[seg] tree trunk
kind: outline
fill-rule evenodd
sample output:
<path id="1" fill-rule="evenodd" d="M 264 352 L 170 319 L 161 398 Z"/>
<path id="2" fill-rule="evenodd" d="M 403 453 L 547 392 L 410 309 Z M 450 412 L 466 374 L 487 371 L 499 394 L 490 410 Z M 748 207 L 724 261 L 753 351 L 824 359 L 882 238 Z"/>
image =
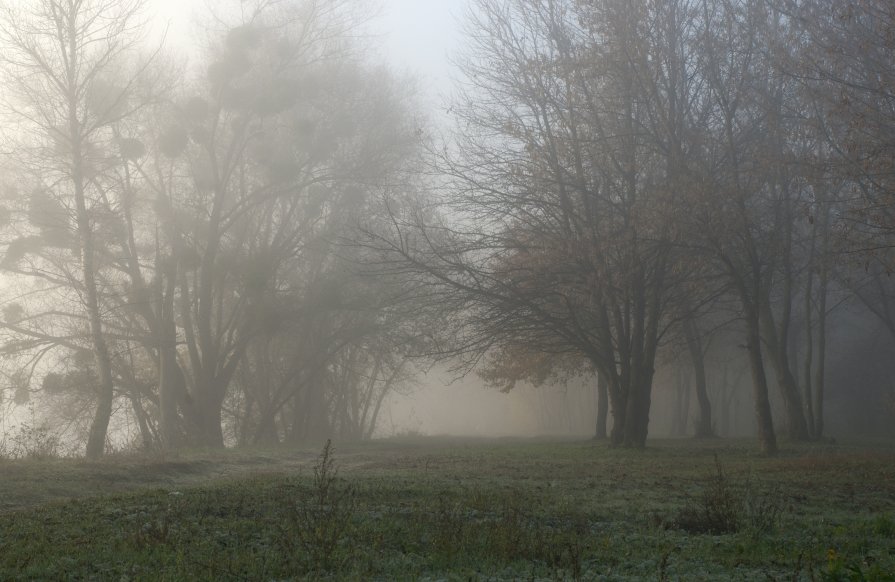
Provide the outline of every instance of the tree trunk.
<path id="1" fill-rule="evenodd" d="M 217 448 L 224 448 L 224 442 L 222 424 L 222 412 L 223 394 L 213 388 L 212 382 L 204 385 L 199 385 L 193 398 L 193 406 L 189 409 L 190 438 L 193 445 L 202 447 Z"/>
<path id="2" fill-rule="evenodd" d="M 824 429 L 824 400 L 825 378 L 826 338 L 826 317 L 828 282 L 828 269 L 825 263 L 821 270 L 819 284 L 818 322 L 817 327 L 817 359 L 815 371 L 814 388 L 815 392 L 813 400 L 814 408 L 813 416 L 814 422 L 814 436 L 817 440 L 823 437 Z M 828 231 L 825 236 L 829 237 Z M 823 261 L 827 260 L 825 255 Z"/>
<path id="3" fill-rule="evenodd" d="M 161 298 L 162 304 L 159 316 L 159 339 L 158 343 L 159 363 L 159 424 L 161 443 L 162 447 L 166 449 L 176 448 L 182 444 L 177 406 L 181 392 L 185 389 L 182 373 L 177 362 L 176 339 L 176 326 L 174 316 L 174 295 L 175 279 L 172 275 L 166 279 L 166 288 Z"/>
<path id="4" fill-rule="evenodd" d="M 318 376 L 318 381 L 313 383 L 307 383 L 302 392 L 296 394 L 293 399 L 292 422 L 289 441 L 296 444 L 306 441 L 328 438 L 332 437 L 327 406 L 323 392 L 323 387 L 327 380 Z"/>
<path id="5" fill-rule="evenodd" d="M 261 411 L 259 415 L 259 421 L 252 444 L 261 445 L 276 445 L 280 444 L 280 437 L 277 429 L 276 412 L 269 407 Z"/>
<path id="6" fill-rule="evenodd" d="M 138 397 L 131 393 L 129 397 L 135 417 L 137 421 L 140 432 L 143 450 L 151 450 L 153 446 L 153 437 L 146 411 L 144 410 Z"/>
<path id="7" fill-rule="evenodd" d="M 761 449 L 764 454 L 770 456 L 775 455 L 778 451 L 770 404 L 767 380 L 761 348 L 761 338 L 758 317 L 754 310 L 747 309 L 746 317 L 747 333 L 747 347 L 753 380 L 753 393 L 758 437 Z"/>
<path id="8" fill-rule="evenodd" d="M 103 455 L 111 416 L 114 397 L 114 383 L 111 370 L 111 359 L 102 327 L 97 288 L 95 279 L 93 255 L 93 238 L 91 233 L 82 240 L 82 261 L 85 284 L 85 290 L 91 337 L 99 379 L 96 410 L 89 434 L 86 450 L 86 454 L 89 459 L 97 459 Z M 84 216 L 83 222 L 79 217 L 79 224 L 86 223 L 86 230 L 90 229 L 89 220 L 86 216 L 86 210 L 83 206 L 83 192 L 80 197 L 79 216 L 83 208 Z M 83 233 L 85 226 L 78 229 Z"/>
<path id="9" fill-rule="evenodd" d="M 700 414 L 695 427 L 695 437 L 702 438 L 714 436 L 711 405 L 708 394 L 704 353 L 698 330 L 694 321 L 689 318 L 684 322 L 684 328 L 688 349 L 693 367 L 696 393 L 699 406 Z"/>
<path id="10" fill-rule="evenodd" d="M 813 362 L 814 334 L 812 318 L 813 316 L 812 301 L 813 273 L 809 270 L 805 296 L 805 354 L 803 376 L 803 405 L 809 432 L 811 438 L 817 438 L 817 424 L 814 417 L 813 392 L 812 378 Z M 812 261 L 814 254 L 814 239 L 812 236 L 811 255 Z"/>
<path id="11" fill-rule="evenodd" d="M 376 427 L 378 422 L 378 418 L 381 410 L 381 406 L 390 392 L 384 389 L 378 396 L 376 399 L 376 403 L 369 418 L 363 437 L 366 440 L 372 439 Z"/>
<path id="12" fill-rule="evenodd" d="M 603 374 L 597 373 L 597 380 L 596 384 L 597 394 L 597 410 L 596 429 L 594 438 L 597 440 L 604 440 L 607 438 L 608 402 L 608 393 L 607 380 Z"/>
<path id="13" fill-rule="evenodd" d="M 797 383 L 790 368 L 791 363 L 788 353 L 788 315 L 781 318 L 781 330 L 779 334 L 770 309 L 770 301 L 766 300 L 767 307 L 761 311 L 761 329 L 764 333 L 764 338 L 768 346 L 768 352 L 772 366 L 776 374 L 778 386 L 783 400 L 787 422 L 787 430 L 789 438 L 795 441 L 809 440 L 808 428 L 803 409 L 802 400 Z"/>
<path id="14" fill-rule="evenodd" d="M 103 455 L 111 416 L 114 397 L 114 384 L 110 355 L 103 330 L 98 288 L 96 280 L 97 268 L 95 262 L 95 243 L 93 227 L 87 206 L 82 152 L 81 129 L 78 114 L 78 104 L 79 98 L 73 87 L 69 103 L 69 130 L 72 137 L 72 176 L 76 209 L 76 216 L 81 255 L 81 263 L 86 305 L 91 339 L 99 380 L 96 411 L 90 429 L 86 449 L 86 456 L 90 459 L 97 459 Z M 72 15 L 70 37 L 72 54 L 76 54 L 77 47 L 74 43 L 77 37 L 74 28 L 76 24 Z"/>
<path id="15" fill-rule="evenodd" d="M 672 423 L 670 433 L 673 436 L 682 436 L 686 434 L 687 425 L 689 414 L 689 395 L 690 387 L 685 368 L 678 366 L 675 369 L 676 373 L 675 394 L 675 403 L 672 412 Z"/>
<path id="16" fill-rule="evenodd" d="M 625 440 L 628 403 L 629 393 L 621 388 L 618 376 L 614 376 L 609 387 L 610 406 L 613 419 L 613 425 L 610 434 L 610 445 L 617 446 L 624 444 Z"/>
<path id="17" fill-rule="evenodd" d="M 645 369 L 640 369 L 633 377 L 629 390 L 629 394 L 627 402 L 624 438 L 623 445 L 634 448 L 645 448 L 648 433 L 649 415 L 651 400 L 651 391 L 652 371 Z"/>
<path id="18" fill-rule="evenodd" d="M 794 441 L 804 441 L 810 438 L 801 398 L 798 387 L 788 365 L 788 358 L 784 358 L 784 363 L 779 366 L 775 366 L 777 374 L 777 380 L 783 399 L 787 422 L 787 430 L 789 438 Z M 772 362 L 778 359 L 772 358 Z"/>
<path id="19" fill-rule="evenodd" d="M 679 436 L 683 436 L 687 434 L 690 417 L 691 383 L 689 372 L 684 366 L 679 366 L 679 373 L 680 383 L 679 385 L 681 398 L 679 410 Z"/>
<path id="20" fill-rule="evenodd" d="M 731 437 L 730 416 L 730 402 L 729 395 L 733 389 L 728 383 L 728 367 L 725 363 L 722 370 L 722 375 L 716 395 L 716 403 L 721 402 L 721 408 L 719 434 L 725 437 Z"/>

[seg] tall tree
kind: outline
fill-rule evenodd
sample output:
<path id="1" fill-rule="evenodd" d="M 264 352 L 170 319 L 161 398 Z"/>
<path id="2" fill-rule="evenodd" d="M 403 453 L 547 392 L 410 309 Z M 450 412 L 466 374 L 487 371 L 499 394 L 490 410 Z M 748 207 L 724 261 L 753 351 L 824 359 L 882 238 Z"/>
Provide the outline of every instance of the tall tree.
<path id="1" fill-rule="evenodd" d="M 4 5 L 0 33 L 4 47 L 2 56 L 7 108 L 16 122 L 9 138 L 17 142 L 18 160 L 28 168 L 41 188 L 41 196 L 67 215 L 56 218 L 55 228 L 63 233 L 70 229 L 74 237 L 80 269 L 67 272 L 83 304 L 98 377 L 97 404 L 87 444 L 87 457 L 98 458 L 104 450 L 114 397 L 113 363 L 104 323 L 103 301 L 100 283 L 99 233 L 103 218 L 114 212 L 116 192 L 108 177 L 112 169 L 134 153 L 133 143 L 121 138 L 115 128 L 144 103 L 133 98 L 146 64 L 139 54 L 145 18 L 141 0 L 38 0 Z"/>
<path id="2" fill-rule="evenodd" d="M 332 264 L 329 239 L 341 237 L 369 206 L 365 203 L 378 189 L 385 189 L 412 155 L 415 128 L 396 80 L 382 71 L 371 71 L 352 36 L 361 16 L 351 12 L 351 2 L 298 2 L 269 5 L 263 2 L 254 10 L 245 9 L 240 21 L 226 31 L 219 45 L 212 50 L 206 77 L 177 103 L 156 146 L 161 153 L 156 166 L 144 174 L 159 198 L 170 268 L 161 275 L 166 345 L 182 344 L 168 359 L 172 363 L 178 404 L 191 439 L 208 446 L 223 445 L 222 410 L 232 382 L 253 341 L 277 336 L 302 307 L 293 303 Z"/>
<path id="3" fill-rule="evenodd" d="M 444 327 L 453 341 L 437 344 L 446 353 L 465 355 L 473 365 L 487 350 L 524 344 L 530 353 L 567 354 L 588 360 L 606 379 L 613 418 L 612 443 L 641 447 L 646 441 L 656 352 L 668 322 L 668 304 L 684 273 L 675 268 L 678 231 L 673 213 L 682 208 L 674 203 L 687 183 L 680 163 L 687 139 L 680 131 L 681 121 L 693 105 L 684 71 L 689 56 L 679 50 L 676 34 L 688 34 L 690 13 L 682 7 L 687 3 L 527 1 L 519 2 L 479 2 L 470 17 L 471 53 L 461 64 L 468 85 L 453 109 L 459 121 L 455 145 L 436 164 L 447 177 L 442 220 L 426 223 L 426 214 L 396 216 L 393 231 L 375 241 L 386 251 L 382 263 L 427 279 L 433 302 L 462 317 Z"/>

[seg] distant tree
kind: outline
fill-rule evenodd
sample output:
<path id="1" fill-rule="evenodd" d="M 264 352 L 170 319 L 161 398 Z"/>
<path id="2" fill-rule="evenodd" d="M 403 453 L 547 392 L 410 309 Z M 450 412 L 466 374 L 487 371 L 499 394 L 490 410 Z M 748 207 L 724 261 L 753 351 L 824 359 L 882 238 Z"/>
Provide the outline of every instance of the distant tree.
<path id="1" fill-rule="evenodd" d="M 895 101 L 895 63 L 891 57 L 895 44 L 891 32 L 895 24 L 895 16 L 890 3 L 882 0 L 804 0 L 775 0 L 774 6 L 797 26 L 802 39 L 800 52 L 788 72 L 797 77 L 811 90 L 821 108 L 830 151 L 827 160 L 828 167 L 837 172 L 831 177 L 846 182 L 850 201 L 837 227 L 845 228 L 850 251 L 863 253 L 867 260 L 878 260 L 891 269 L 892 234 L 895 227 L 895 204 L 891 167 L 895 153 L 890 136 L 895 126 L 895 117 L 892 106 Z"/>
<path id="2" fill-rule="evenodd" d="M 104 232 L 118 221 L 117 206 L 121 196 L 110 177 L 125 160 L 142 155 L 141 144 L 120 131 L 130 116 L 147 102 L 139 94 L 147 60 L 141 56 L 145 18 L 141 0 L 37 0 L 3 5 L 0 31 L 6 107 L 12 122 L 5 137 L 15 143 L 14 156 L 36 186 L 28 213 L 34 234 L 9 242 L 3 266 L 16 272 L 18 262 L 29 252 L 54 248 L 62 252 L 43 252 L 41 259 L 52 264 L 50 272 L 35 264 L 26 274 L 65 286 L 70 291 L 69 298 L 80 303 L 97 371 L 96 409 L 86 448 L 88 458 L 97 458 L 103 454 L 114 397 L 113 361 L 102 297 L 115 289 L 101 286 L 107 263 L 104 258 Z M 65 265 L 67 248 L 75 255 L 79 268 L 72 269 Z"/>
<path id="3" fill-rule="evenodd" d="M 367 14 L 350 2 L 245 2 L 221 9 L 226 27 L 209 48 L 207 71 L 196 81 L 176 67 L 162 67 L 143 57 L 141 3 L 104 0 L 36 0 L 27 6 L 7 6 L 3 28 L 9 111 L 18 124 L 8 135 L 16 163 L 29 170 L 36 187 L 28 200 L 13 194 L 6 207 L 8 241 L 1 267 L 24 282 L 17 303 L 8 305 L 2 324 L 10 365 L 44 376 L 49 363 L 63 373 L 66 354 L 87 349 L 96 354 L 97 409 L 87 448 L 91 458 L 102 453 L 115 396 L 127 397 L 144 446 L 174 447 L 186 442 L 218 446 L 223 444 L 222 414 L 236 374 L 263 345 L 283 342 L 270 353 L 283 354 L 298 343 L 284 332 L 324 341 L 316 356 L 296 358 L 310 367 L 297 375 L 309 382 L 344 354 L 338 350 L 377 346 L 369 363 L 384 373 L 399 362 L 369 336 L 342 337 L 350 319 L 334 310 L 320 315 L 345 318 L 338 334 L 314 338 L 301 329 L 314 305 L 313 290 L 321 272 L 350 268 L 347 261 L 333 261 L 336 240 L 349 237 L 356 224 L 375 215 L 373 200 L 399 183 L 414 159 L 419 123 L 410 106 L 410 88 L 365 62 L 354 33 Z M 378 407 L 374 401 L 364 415 L 342 411 L 368 435 Z M 382 330 L 387 306 L 374 301 L 365 306 L 379 321 L 365 330 Z M 370 398 L 382 396 L 382 379 L 370 384 Z M 258 414 L 281 414 L 284 403 L 278 403 Z M 261 388 L 251 394 L 253 408 L 261 405 Z M 81 268 L 71 269 L 71 252 L 76 252 Z"/>
<path id="4" fill-rule="evenodd" d="M 811 435 L 819 439 L 823 433 L 824 373 L 828 311 L 842 302 L 842 283 L 853 290 L 862 285 L 856 266 L 869 270 L 874 262 L 887 271 L 891 268 L 892 201 L 888 167 L 893 155 L 887 134 L 893 123 L 891 111 L 895 65 L 891 60 L 893 14 L 888 3 L 818 0 L 804 1 L 776 0 L 770 4 L 791 30 L 788 55 L 779 63 L 782 74 L 798 83 L 802 100 L 800 129 L 806 139 L 799 170 L 813 196 L 804 202 L 804 213 L 810 221 L 803 252 L 812 265 L 802 277 L 806 344 L 802 376 L 806 416 Z"/>
<path id="5" fill-rule="evenodd" d="M 157 156 L 141 172 L 157 196 L 165 259 L 156 296 L 162 303 L 164 345 L 172 346 L 164 360 L 172 371 L 170 396 L 159 392 L 167 416 L 175 418 L 178 408 L 189 439 L 210 446 L 223 445 L 222 412 L 236 374 L 254 342 L 278 341 L 295 321 L 305 321 L 301 302 L 311 299 L 304 294 L 330 266 L 331 241 L 344 235 L 371 208 L 366 200 L 387 187 L 411 158 L 416 141 L 414 120 L 405 107 L 407 93 L 386 72 L 369 68 L 351 37 L 361 15 L 351 12 L 349 3 L 289 2 L 242 7 L 240 20 L 223 34 L 219 45 L 212 49 L 206 76 L 175 103 L 156 142 Z M 264 413 L 277 414 L 283 402 Z"/>
<path id="6" fill-rule="evenodd" d="M 676 202 L 687 182 L 682 155 L 688 138 L 678 130 L 690 106 L 687 84 L 679 73 L 688 56 L 678 51 L 677 34 L 688 34 L 689 15 L 680 2 L 521 2 L 479 2 L 470 15 L 470 55 L 461 64 L 467 88 L 452 109 L 458 120 L 456 141 L 436 163 L 447 179 L 441 219 L 420 213 L 396 216 L 392 231 L 373 238 L 383 251 L 383 264 L 426 280 L 434 301 L 452 315 L 436 348 L 443 355 L 462 356 L 471 367 L 490 350 L 513 350 L 522 345 L 526 354 L 565 354 L 588 361 L 606 380 L 613 419 L 611 442 L 640 448 L 646 441 L 655 360 L 660 341 L 670 321 L 668 307 L 686 273 L 676 268 L 679 231 L 674 213 L 683 209 Z"/>
<path id="7" fill-rule="evenodd" d="M 386 398 L 411 382 L 414 366 L 409 359 L 414 339 L 414 315 L 409 305 L 398 296 L 396 286 L 359 274 L 356 262 L 328 255 L 333 265 L 317 277 L 303 278 L 302 291 L 294 296 L 295 311 L 285 317 L 275 332 L 265 334 L 253 341 L 236 374 L 231 400 L 239 442 L 297 442 L 309 439 L 338 437 L 353 440 L 370 438 Z"/>
<path id="8" fill-rule="evenodd" d="M 701 175 L 691 218 L 693 239 L 715 263 L 738 302 L 752 371 L 756 417 L 763 449 L 770 454 L 776 450 L 776 434 L 772 422 L 767 373 L 773 370 L 785 410 L 789 437 L 796 440 L 811 438 L 815 434 L 812 382 L 822 391 L 823 364 L 830 233 L 828 218 L 836 188 L 821 172 L 824 135 L 812 99 L 800 82 L 786 72 L 799 48 L 798 32 L 791 22 L 764 2 L 719 2 L 707 3 L 700 24 L 704 31 L 699 77 L 704 80 L 710 105 L 707 116 L 693 129 L 702 132 L 703 153 L 690 159 Z M 804 328 L 804 348 L 794 348 L 798 326 Z M 800 354 L 804 354 L 805 373 L 799 385 Z"/>
<path id="9" fill-rule="evenodd" d="M 507 344 L 491 351 L 487 354 L 481 367 L 477 369 L 477 374 L 490 386 L 496 387 L 503 392 L 511 392 L 519 382 L 529 383 L 537 388 L 556 385 L 566 385 L 570 382 L 583 377 L 594 385 L 597 397 L 597 405 L 594 438 L 598 440 L 606 439 L 608 435 L 608 414 L 609 410 L 608 389 L 606 382 L 592 366 L 587 359 L 573 354 L 531 353 L 524 344 L 511 345 Z"/>
<path id="10" fill-rule="evenodd" d="M 693 309 L 685 309 L 679 315 L 678 325 L 671 330 L 666 344 L 663 349 L 664 360 L 676 369 L 675 375 L 676 409 L 672 417 L 673 421 L 672 433 L 679 436 L 688 433 L 687 419 L 689 414 L 690 393 L 695 391 L 699 413 L 693 424 L 693 435 L 698 438 L 714 436 L 713 418 L 707 377 L 706 354 L 709 334 L 703 330 L 698 320 L 699 314 Z"/>

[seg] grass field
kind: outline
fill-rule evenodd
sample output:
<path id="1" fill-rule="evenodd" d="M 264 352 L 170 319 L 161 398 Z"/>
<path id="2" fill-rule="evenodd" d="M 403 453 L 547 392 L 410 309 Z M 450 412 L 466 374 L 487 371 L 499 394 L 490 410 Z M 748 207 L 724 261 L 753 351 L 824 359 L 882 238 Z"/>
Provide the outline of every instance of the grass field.
<path id="1" fill-rule="evenodd" d="M 254 580 L 345 579 L 370 580 L 895 580 L 895 447 L 815 446 L 787 447 L 777 459 L 759 458 L 752 443 L 743 441 L 655 441 L 644 451 L 609 449 L 602 443 L 560 441 L 425 439 L 338 445 L 325 456 L 320 449 L 185 452 L 163 457 L 120 457 L 94 463 L 72 460 L 0 460 L 0 580 Z"/>

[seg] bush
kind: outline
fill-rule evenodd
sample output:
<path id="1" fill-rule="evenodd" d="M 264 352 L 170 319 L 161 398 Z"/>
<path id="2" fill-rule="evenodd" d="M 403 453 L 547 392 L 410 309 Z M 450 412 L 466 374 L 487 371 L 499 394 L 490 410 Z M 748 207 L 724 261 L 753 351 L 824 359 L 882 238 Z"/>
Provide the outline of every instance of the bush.
<path id="1" fill-rule="evenodd" d="M 0 445 L 0 458 L 27 459 L 47 459 L 60 457 L 63 448 L 61 439 L 44 425 L 34 427 L 28 424 L 24 424 L 11 436 L 4 434 Z"/>
<path id="2" fill-rule="evenodd" d="M 699 497 L 681 509 L 675 521 L 677 527 L 691 533 L 706 534 L 720 534 L 737 532 L 740 524 L 741 505 L 736 492 L 723 470 L 717 455 L 714 456 L 716 473 L 708 479 Z"/>
<path id="3" fill-rule="evenodd" d="M 703 534 L 724 534 L 746 531 L 754 535 L 766 534 L 776 528 L 783 510 L 782 496 L 778 486 L 768 490 L 761 490 L 752 478 L 741 484 L 733 483 L 724 471 L 716 454 L 714 458 L 715 471 L 707 480 L 700 495 L 682 508 L 673 523 L 674 526 L 690 533 Z"/>

